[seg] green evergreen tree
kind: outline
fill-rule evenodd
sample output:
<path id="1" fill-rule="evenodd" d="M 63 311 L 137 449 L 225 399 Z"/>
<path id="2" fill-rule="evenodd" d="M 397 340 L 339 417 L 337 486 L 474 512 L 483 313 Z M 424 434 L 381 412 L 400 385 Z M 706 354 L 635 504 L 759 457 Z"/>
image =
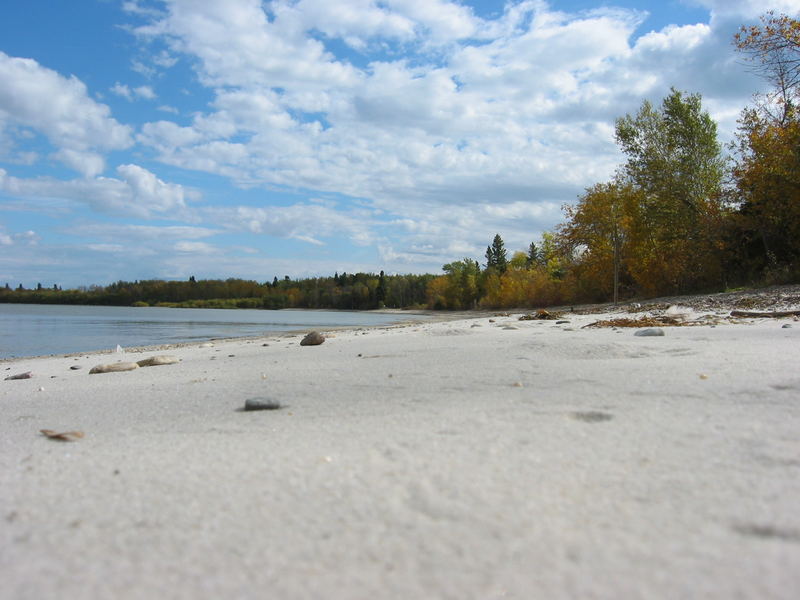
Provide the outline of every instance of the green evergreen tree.
<path id="1" fill-rule="evenodd" d="M 487 247 L 485 256 L 487 269 L 494 269 L 503 274 L 507 269 L 508 262 L 507 257 L 507 253 L 505 249 L 503 240 L 499 234 L 496 234 L 493 240 L 492 245 Z"/>
<path id="2" fill-rule="evenodd" d="M 527 268 L 531 268 L 537 264 L 539 264 L 541 259 L 539 250 L 536 245 L 535 242 L 531 242 L 529 246 L 526 264 Z"/>

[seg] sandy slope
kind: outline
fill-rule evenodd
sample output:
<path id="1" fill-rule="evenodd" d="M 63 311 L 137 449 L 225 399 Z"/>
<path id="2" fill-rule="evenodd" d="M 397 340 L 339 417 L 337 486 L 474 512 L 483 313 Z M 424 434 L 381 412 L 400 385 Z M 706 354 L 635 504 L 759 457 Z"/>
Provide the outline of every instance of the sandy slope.
<path id="1" fill-rule="evenodd" d="M 636 337 L 633 329 L 581 328 L 599 316 L 572 314 L 568 324 L 516 320 L 518 315 L 339 333 L 318 347 L 300 347 L 298 335 L 172 349 L 180 364 L 89 376 L 89 367 L 112 360 L 137 360 L 154 353 L 30 359 L 0 364 L 0 375 L 32 370 L 33 379 L 0 382 L 0 597 L 20 598 L 797 598 L 800 578 L 800 322 L 756 318 L 733 324 L 665 328 L 664 337 Z M 266 395 L 287 405 L 279 411 L 240 412 L 245 399 Z M 82 440 L 57 443 L 37 434 L 40 429 L 85 431 Z"/>

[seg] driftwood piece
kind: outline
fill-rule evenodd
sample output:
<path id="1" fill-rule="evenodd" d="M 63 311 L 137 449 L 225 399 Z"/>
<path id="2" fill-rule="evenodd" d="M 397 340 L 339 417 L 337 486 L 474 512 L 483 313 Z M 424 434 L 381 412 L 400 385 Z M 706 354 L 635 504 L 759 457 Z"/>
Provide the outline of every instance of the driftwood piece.
<path id="1" fill-rule="evenodd" d="M 21 373 L 12 375 L 5 377 L 5 381 L 12 380 L 18 380 L 29 379 L 33 377 L 33 376 L 32 372 L 23 372 L 25 373 Z"/>
<path id="2" fill-rule="evenodd" d="M 734 310 L 730 312 L 730 316 L 734 317 L 775 318 L 779 318 L 796 316 L 800 316 L 800 310 L 767 312 L 757 312 Z"/>
<path id="3" fill-rule="evenodd" d="M 84 437 L 84 433 L 80 431 L 76 431 L 58 432 L 51 430 L 45 429 L 39 430 L 43 435 L 52 440 L 61 441 L 74 441 Z"/>

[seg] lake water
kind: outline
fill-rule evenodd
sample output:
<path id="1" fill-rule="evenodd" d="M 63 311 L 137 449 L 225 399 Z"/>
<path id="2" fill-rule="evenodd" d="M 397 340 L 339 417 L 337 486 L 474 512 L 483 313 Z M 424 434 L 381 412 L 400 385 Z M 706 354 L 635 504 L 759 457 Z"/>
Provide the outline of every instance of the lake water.
<path id="1" fill-rule="evenodd" d="M 196 309 L 145 307 L 80 306 L 0 304 L 0 358 L 61 354 L 97 350 L 156 345 L 224 338 L 268 335 L 272 333 L 319 328 L 371 326 L 386 325 L 423 317 L 415 314 L 389 314 L 370 312 L 300 310 Z"/>

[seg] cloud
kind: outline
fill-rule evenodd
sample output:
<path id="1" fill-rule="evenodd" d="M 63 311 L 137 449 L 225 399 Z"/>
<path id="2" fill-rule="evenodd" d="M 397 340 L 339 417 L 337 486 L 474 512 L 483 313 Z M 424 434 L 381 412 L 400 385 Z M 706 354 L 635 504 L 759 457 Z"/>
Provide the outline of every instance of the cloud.
<path id="1" fill-rule="evenodd" d="M 30 59 L 12 57 L 0 51 L 0 126 L 5 125 L 6 135 L 14 132 L 8 125 L 16 125 L 32 129 L 46 136 L 56 150 L 52 156 L 86 177 L 94 177 L 104 169 L 103 152 L 128 148 L 133 143 L 131 128 L 121 124 L 111 117 L 108 107 L 93 100 L 88 95 L 85 85 L 75 77 L 66 78 Z M 18 143 L 24 141 L 17 136 Z"/>
<path id="2" fill-rule="evenodd" d="M 153 100 L 157 97 L 151 86 L 140 86 L 132 90 L 137 97 L 149 100 Z"/>
<path id="3" fill-rule="evenodd" d="M 127 248 L 125 246 L 118 244 L 87 244 L 87 248 L 94 251 L 104 253 L 119 254 L 123 254 L 127 252 Z"/>
<path id="4" fill-rule="evenodd" d="M 800 11 L 800 1 L 796 0 L 771 0 L 767 3 L 762 0 L 692 0 L 692 3 L 709 9 L 715 17 L 733 17 L 743 19 L 753 19 L 763 14 L 768 10 L 773 10 L 777 13 L 781 13 L 793 15 Z"/>
<path id="5" fill-rule="evenodd" d="M 174 246 L 174 250 L 178 252 L 197 254 L 202 254 L 204 255 L 217 253 L 218 249 L 208 243 L 202 242 L 182 241 L 176 243 Z"/>
<path id="6" fill-rule="evenodd" d="M 141 2 L 138 0 L 126 0 L 122 2 L 122 10 L 130 14 L 148 17 L 158 17 L 163 15 L 163 12 L 155 8 L 142 6 Z"/>
<path id="7" fill-rule="evenodd" d="M 291 17 L 279 18 L 289 7 L 288 3 L 274 2 L 273 9 L 279 16 L 270 22 L 258 0 L 240 0 L 224 3 L 187 0 L 174 0 L 169 3 L 169 16 L 135 29 L 143 37 L 163 37 L 173 53 L 194 55 L 202 61 L 203 67 L 199 73 L 203 83 L 209 86 L 232 85 L 247 87 L 255 85 L 291 88 L 298 86 L 319 90 L 331 85 L 339 86 L 355 80 L 356 72 L 351 67 L 335 60 L 325 49 L 322 43 L 306 36 Z"/>
<path id="8" fill-rule="evenodd" d="M 137 99 L 143 99 L 152 100 L 156 98 L 156 95 L 151 86 L 141 86 L 131 89 L 129 86 L 121 84 L 118 81 L 110 90 L 111 92 L 128 100 L 133 101 Z"/>
<path id="9" fill-rule="evenodd" d="M 63 148 L 50 155 L 72 169 L 81 173 L 88 178 L 95 177 L 104 171 L 105 167 L 105 161 L 104 156 L 98 153 L 90 151 L 67 148 Z"/>
<path id="10" fill-rule="evenodd" d="M 190 226 L 122 225 L 103 223 L 88 223 L 76 224 L 72 223 L 63 233 L 93 239 L 98 239 L 108 242 L 117 241 L 132 245 L 151 245 L 156 241 L 162 241 L 166 243 L 171 243 L 176 240 L 201 239 L 214 236 L 222 232 L 222 230 L 204 227 Z"/>
<path id="11" fill-rule="evenodd" d="M 151 172 L 137 165 L 127 164 L 116 168 L 121 179 L 102 177 L 80 179 L 66 181 L 49 178 L 24 179 L 9 176 L 4 169 L 0 169 L 0 191 L 19 197 L 48 198 L 66 199 L 86 204 L 98 212 L 121 216 L 131 216 L 140 218 L 175 217 L 191 218 L 187 210 L 186 200 L 198 198 L 197 193 L 180 185 L 165 182 L 159 179 Z"/>
<path id="12" fill-rule="evenodd" d="M 282 238 L 290 238 L 316 245 L 324 245 L 322 239 L 337 236 L 344 236 L 357 245 L 368 245 L 374 241 L 373 227 L 377 224 L 377 219 L 371 212 L 360 210 L 340 211 L 330 207 L 314 203 L 263 208 L 246 206 L 228 207 L 210 207 L 202 209 L 200 213 L 205 221 L 212 222 L 232 231 L 242 231 Z"/>
<path id="13" fill-rule="evenodd" d="M 610 176 L 618 157 L 608 123 L 614 112 L 658 88 L 669 90 L 668 82 L 639 76 L 637 58 L 645 54 L 647 41 L 637 50 L 629 42 L 643 15 L 634 11 L 608 10 L 575 15 L 553 12 L 542 1 L 512 4 L 498 21 L 479 20 L 469 8 L 448 2 L 351 2 L 343 6 L 309 0 L 271 3 L 266 14 L 257 2 L 246 0 L 228 4 L 221 13 L 215 3 L 200 5 L 177 0 L 170 3 L 169 15 L 139 29 L 140 34 L 164 38 L 174 51 L 194 55 L 201 81 L 216 90 L 211 112 L 197 114 L 188 127 L 162 121 L 144 125 L 139 141 L 156 149 L 163 163 L 228 176 L 240 185 L 276 185 L 327 191 L 369 199 L 384 208 L 403 199 L 438 198 L 440 202 L 486 201 L 490 190 L 504 190 L 511 195 L 492 202 L 515 202 L 559 188 L 574 194 L 594 179 Z M 327 52 L 322 42 L 310 36 L 315 31 L 331 37 L 416 44 L 416 60 L 374 61 L 361 70 Z M 690 32 L 666 32 L 664 41 L 653 38 L 650 46 L 668 42 L 682 51 Z M 571 133 L 553 123 L 554 114 L 563 117 L 566 106 L 572 106 Z M 429 56 L 432 43 L 444 48 Z M 350 11 L 357 11 L 365 17 L 357 20 Z M 482 43 L 455 43 L 478 38 Z M 668 50 L 660 57 L 669 65 Z"/>
<path id="14" fill-rule="evenodd" d="M 109 90 L 114 94 L 125 98 L 129 100 L 133 100 L 133 94 L 130 88 L 126 85 L 121 84 L 118 82 Z"/>

